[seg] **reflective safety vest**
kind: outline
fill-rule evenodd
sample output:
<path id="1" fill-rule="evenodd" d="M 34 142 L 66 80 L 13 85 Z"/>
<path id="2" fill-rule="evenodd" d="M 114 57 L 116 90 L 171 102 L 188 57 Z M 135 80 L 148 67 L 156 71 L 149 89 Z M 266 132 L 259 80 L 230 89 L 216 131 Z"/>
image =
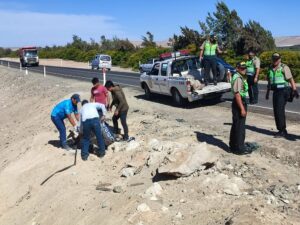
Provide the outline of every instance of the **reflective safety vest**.
<path id="1" fill-rule="evenodd" d="M 242 79 L 243 84 L 243 88 L 239 91 L 239 93 L 243 99 L 246 99 L 248 96 L 248 85 L 247 80 L 243 79 L 242 75 L 238 74 L 240 73 L 235 73 L 232 78 L 231 83 L 231 90 L 234 95 L 234 93 L 233 89 L 235 81 L 239 78 Z"/>
<path id="2" fill-rule="evenodd" d="M 216 55 L 217 45 L 218 44 L 212 44 L 208 41 L 205 41 L 204 50 L 204 56 L 214 56 Z"/>
<path id="3" fill-rule="evenodd" d="M 254 59 L 250 60 L 249 59 L 246 63 L 247 68 L 246 73 L 248 75 L 249 75 L 253 76 L 255 73 L 255 69 L 254 62 L 253 64 Z"/>
<path id="4" fill-rule="evenodd" d="M 284 64 L 282 64 L 274 71 L 271 67 L 268 74 L 271 86 L 272 89 L 281 88 L 288 86 L 288 82 L 285 80 L 284 69 L 283 71 Z"/>

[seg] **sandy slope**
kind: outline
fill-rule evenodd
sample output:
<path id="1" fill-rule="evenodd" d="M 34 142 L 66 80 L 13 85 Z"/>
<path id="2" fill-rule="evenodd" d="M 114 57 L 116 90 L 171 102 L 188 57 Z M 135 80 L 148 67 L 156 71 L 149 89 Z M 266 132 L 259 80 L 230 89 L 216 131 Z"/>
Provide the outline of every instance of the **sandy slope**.
<path id="1" fill-rule="evenodd" d="M 300 158 L 299 124 L 288 122 L 288 130 L 293 136 L 294 140 L 274 139 L 271 134 L 275 129 L 273 118 L 258 114 L 249 113 L 247 120 L 248 127 L 247 134 L 247 141 L 257 141 L 262 147 L 250 156 L 236 156 L 225 151 L 228 141 L 231 119 L 230 109 L 214 106 L 194 105 L 188 109 L 175 108 L 168 104 L 169 99 L 156 100 L 151 102 L 143 100 L 139 91 L 125 89 L 130 107 L 128 118 L 130 134 L 136 137 L 136 142 L 116 144 L 110 147 L 106 157 L 100 160 L 91 154 L 89 162 L 82 162 L 79 156 L 77 165 L 53 176 L 43 185 L 39 184 L 56 171 L 72 165 L 74 158 L 74 152 L 66 152 L 56 147 L 58 136 L 50 119 L 51 108 L 60 100 L 68 97 L 76 91 L 88 99 L 90 84 L 78 81 L 67 80 L 49 76 L 45 78 L 38 74 L 32 74 L 25 76 L 17 70 L 0 67 L 0 115 L 1 131 L 0 144 L 0 224 L 37 224 L 46 225 L 59 224 L 63 225 L 70 224 L 257 224 L 300 224 L 300 174 L 299 170 Z M 177 147 L 186 149 L 188 155 L 189 146 L 197 146 L 205 140 L 208 144 L 208 149 L 216 158 L 214 166 L 207 170 L 195 172 L 192 176 L 177 179 L 159 179 L 158 183 L 163 189 L 155 200 L 145 196 L 145 191 L 153 185 L 152 181 L 157 169 L 166 155 L 172 155 L 172 150 Z M 128 164 L 136 166 L 140 172 L 129 178 L 121 177 L 121 170 Z M 146 203 L 151 210 L 146 212 L 136 210 L 141 203 Z M 155 137 L 161 147 L 157 149 L 152 147 L 150 143 Z M 112 189 L 117 186 L 121 186 L 121 193 L 114 193 Z M 103 192 L 103 186 L 109 190 Z"/>

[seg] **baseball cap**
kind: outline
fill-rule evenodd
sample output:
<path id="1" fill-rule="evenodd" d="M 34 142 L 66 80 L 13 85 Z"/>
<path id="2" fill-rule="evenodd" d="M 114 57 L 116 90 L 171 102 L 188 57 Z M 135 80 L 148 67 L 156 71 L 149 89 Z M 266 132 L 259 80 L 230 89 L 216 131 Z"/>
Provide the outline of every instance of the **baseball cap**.
<path id="1" fill-rule="evenodd" d="M 78 102 L 80 102 L 80 95 L 78 94 L 74 94 L 70 97 L 76 100 Z"/>
<path id="2" fill-rule="evenodd" d="M 278 53 L 276 52 L 272 54 L 272 60 L 276 60 L 281 58 L 281 55 Z"/>
<path id="3" fill-rule="evenodd" d="M 236 65 L 236 67 L 242 69 L 246 69 L 247 67 L 245 62 L 238 62 Z"/>

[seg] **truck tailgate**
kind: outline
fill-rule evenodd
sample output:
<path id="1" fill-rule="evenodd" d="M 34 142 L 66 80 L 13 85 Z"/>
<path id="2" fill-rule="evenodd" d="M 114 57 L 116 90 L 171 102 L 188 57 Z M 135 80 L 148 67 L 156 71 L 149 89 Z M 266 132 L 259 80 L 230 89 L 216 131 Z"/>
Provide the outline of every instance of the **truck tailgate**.
<path id="1" fill-rule="evenodd" d="M 226 82 L 218 82 L 216 86 L 214 85 L 210 85 L 206 86 L 201 90 L 195 90 L 195 93 L 196 91 L 198 95 L 204 95 L 212 93 L 225 92 L 226 92 L 230 91 L 231 87 L 231 84 Z"/>

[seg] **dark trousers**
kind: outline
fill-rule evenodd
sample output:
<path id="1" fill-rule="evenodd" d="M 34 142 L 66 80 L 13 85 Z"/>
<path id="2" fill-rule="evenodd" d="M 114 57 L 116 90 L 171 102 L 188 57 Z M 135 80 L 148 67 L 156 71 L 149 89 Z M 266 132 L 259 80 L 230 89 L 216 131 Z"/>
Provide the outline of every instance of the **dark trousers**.
<path id="1" fill-rule="evenodd" d="M 82 123 L 83 127 L 83 136 L 81 153 L 81 157 L 84 159 L 86 159 L 89 155 L 89 150 L 91 133 L 92 131 L 95 135 L 97 140 L 98 146 L 98 150 L 97 154 L 103 154 L 105 151 L 105 147 L 104 140 L 102 134 L 99 118 L 95 118 L 91 119 L 88 119 Z"/>
<path id="2" fill-rule="evenodd" d="M 128 111 L 123 111 L 125 112 L 119 112 L 119 113 L 116 117 L 115 114 L 112 118 L 114 127 L 114 133 L 118 134 L 119 133 L 118 122 L 119 118 L 121 121 L 121 122 L 124 132 L 124 139 L 127 139 L 128 137 L 128 128 L 126 118 L 127 120 L 127 115 Z"/>
<path id="3" fill-rule="evenodd" d="M 253 82 L 255 81 L 254 80 L 255 76 L 249 76 L 248 74 L 247 79 L 249 89 L 248 90 L 250 101 L 250 103 L 254 103 L 254 104 L 258 103 L 258 84 Z"/>
<path id="4" fill-rule="evenodd" d="M 289 91 L 285 88 L 281 88 L 283 89 L 277 89 L 273 91 L 273 108 L 276 125 L 278 131 L 285 131 L 286 129 L 286 128 L 285 107 L 287 102 L 288 92 Z"/>
<path id="5" fill-rule="evenodd" d="M 212 70 L 213 76 L 213 81 L 216 82 L 217 80 L 217 61 L 215 56 L 204 56 L 203 61 L 205 73 L 205 82 L 209 82 L 210 80 L 210 70 Z"/>
<path id="6" fill-rule="evenodd" d="M 242 117 L 240 113 L 240 109 L 237 104 L 235 99 L 233 99 L 232 106 L 232 125 L 230 133 L 230 140 L 229 144 L 231 151 L 235 153 L 239 152 L 243 152 L 245 151 L 245 147 L 244 143 L 245 139 L 245 127 L 246 117 Z M 246 112 L 247 110 L 247 104 L 243 102 Z"/>
<path id="7" fill-rule="evenodd" d="M 60 143 L 61 147 L 62 147 L 66 146 L 67 142 L 66 133 L 66 128 L 64 122 L 64 120 L 58 117 L 51 116 L 51 119 L 54 124 L 58 130 L 59 132 Z"/>

